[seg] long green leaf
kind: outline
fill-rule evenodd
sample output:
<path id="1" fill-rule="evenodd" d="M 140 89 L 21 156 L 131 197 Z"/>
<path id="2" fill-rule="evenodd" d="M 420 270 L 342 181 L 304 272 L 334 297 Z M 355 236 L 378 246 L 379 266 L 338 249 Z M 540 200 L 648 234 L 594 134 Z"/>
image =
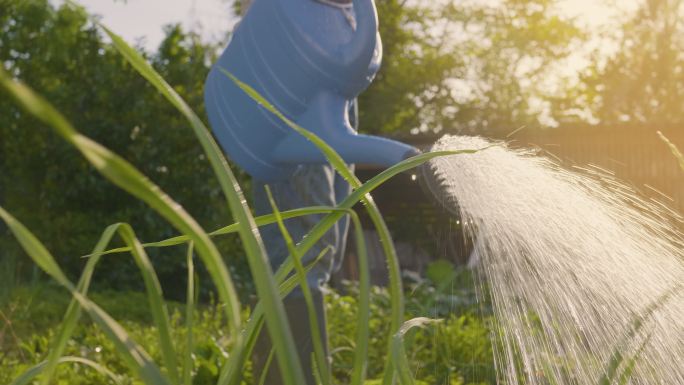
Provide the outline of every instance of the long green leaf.
<path id="1" fill-rule="evenodd" d="M 194 219 L 179 205 L 129 163 L 104 147 L 77 132 L 63 116 L 46 101 L 20 82 L 12 80 L 0 67 L 0 85 L 8 91 L 26 111 L 53 128 L 60 136 L 75 147 L 102 175 L 121 188 L 145 202 L 166 219 L 175 227 L 193 241 L 215 284 L 221 300 L 226 303 L 225 310 L 234 332 L 237 336 L 241 326 L 240 305 L 232 280 L 218 250 L 209 237 Z M 50 265 L 45 267 L 53 269 Z"/>
<path id="2" fill-rule="evenodd" d="M 390 288 L 391 314 L 390 337 L 398 330 L 403 321 L 404 307 L 403 293 L 400 268 L 393 240 L 382 216 L 372 197 L 368 194 L 364 194 L 360 197 L 378 233 L 385 256 L 389 274 Z M 333 168 L 356 190 L 361 188 L 362 184 L 350 170 L 340 155 L 329 145 L 313 133 L 295 123 L 289 119 L 250 86 L 238 79 L 224 68 L 219 69 L 256 102 L 273 114 L 298 133 L 306 138 L 319 148 Z M 383 385 L 389 385 L 393 382 L 392 378 L 393 374 L 391 367 L 392 360 L 388 350 L 388 354 L 386 358 L 386 365 L 383 380 Z M 307 237 L 317 241 L 320 237 L 314 236 L 315 228 Z"/>
<path id="3" fill-rule="evenodd" d="M 269 371 L 274 355 L 274 350 L 272 347 L 271 350 L 268 355 L 267 360 L 265 363 L 263 372 L 260 374 L 260 378 L 258 384 L 259 385 L 265 385 L 265 383 L 266 377 Z"/>
<path id="4" fill-rule="evenodd" d="M 218 68 L 221 72 L 232 80 L 236 85 L 256 102 L 273 114 L 295 131 L 313 143 L 323 154 L 332 167 L 354 188 L 357 188 L 362 184 L 351 171 L 340 155 L 326 142 L 310 131 L 300 126 L 288 118 L 273 105 L 249 85 L 241 81 L 232 74 L 223 68 Z"/>
<path id="5" fill-rule="evenodd" d="M 662 132 L 658 131 L 657 133 L 660 138 L 669 148 L 672 153 L 677 159 L 679 163 L 680 168 L 684 171 L 684 156 L 680 151 L 675 144 L 670 141 Z"/>
<path id="6" fill-rule="evenodd" d="M 127 366 L 143 380 L 147 385 L 166 385 L 170 384 L 150 357 L 126 332 L 119 324 L 97 305 L 82 295 L 72 283 L 65 276 L 50 253 L 36 237 L 24 226 L 0 206 L 0 217 L 15 236 L 24 250 L 29 256 L 36 263 L 49 275 L 59 283 L 70 291 L 72 295 L 112 342 Z"/>
<path id="7" fill-rule="evenodd" d="M 403 290 L 401 286 L 400 270 L 397 258 L 388 256 L 395 255 L 394 248 L 389 232 L 379 212 L 372 201 L 364 198 L 372 191 L 393 176 L 416 167 L 434 158 L 451 155 L 472 154 L 481 150 L 442 151 L 422 154 L 403 161 L 385 170 L 355 190 L 337 206 L 342 209 L 351 209 L 358 201 L 366 202 L 365 206 L 369 211 L 369 215 L 378 230 L 390 273 L 390 288 L 392 316 L 390 328 L 394 331 L 397 323 L 403 318 Z M 343 214 L 339 212 L 330 213 L 318 223 L 314 227 L 298 246 L 298 252 L 303 255 L 340 219 Z M 394 371 L 392 367 L 391 344 L 391 336 L 388 343 L 388 352 L 383 379 L 383 384 L 389 384 L 393 383 Z M 291 272 L 293 267 L 289 259 L 276 271 L 276 278 L 280 280 Z"/>
<path id="8" fill-rule="evenodd" d="M 61 357 L 57 360 L 57 364 L 68 363 L 75 363 L 84 365 L 90 367 L 108 378 L 114 383 L 118 385 L 122 383 L 119 377 L 105 367 L 91 360 L 85 358 L 72 356 L 64 356 L 66 357 Z M 43 361 L 24 372 L 21 376 L 17 377 L 10 385 L 29 385 L 34 378 L 47 370 L 48 361 Z"/>
<path id="9" fill-rule="evenodd" d="M 138 72 L 144 77 L 186 117 L 206 154 L 223 191 L 236 222 L 240 223 L 239 232 L 254 280 L 258 295 L 269 309 L 265 319 L 274 344 L 282 376 L 287 385 L 301 385 L 304 381 L 303 371 L 301 367 L 282 301 L 278 295 L 278 291 L 268 259 L 267 253 L 259 234 L 256 224 L 236 179 L 219 147 L 202 121 L 173 89 L 145 60 L 141 55 L 117 35 L 107 28 L 100 25 L 112 40 L 115 47 Z M 243 349 L 243 342 L 237 340 L 234 349 Z M 196 241 L 196 246 L 200 252 L 200 243 Z M 241 338 L 235 329 L 236 338 Z M 240 310 L 235 307 L 233 313 Z M 233 316 L 239 318 L 239 314 Z"/>
<path id="10" fill-rule="evenodd" d="M 191 242 L 188 246 L 187 257 L 187 275 L 186 304 L 186 319 L 185 323 L 186 331 L 186 347 L 183 365 L 183 385 L 192 385 L 193 351 L 194 344 L 193 333 L 195 302 L 195 274 L 193 256 L 193 245 Z"/>
<path id="11" fill-rule="evenodd" d="M 352 375 L 352 385 L 356 383 L 363 384 L 365 379 L 367 364 L 369 337 L 370 301 L 370 274 L 368 264 L 367 250 L 363 236 L 363 228 L 357 213 L 350 209 L 328 208 L 330 213 L 338 212 L 350 215 L 355 233 L 357 253 L 359 257 L 360 267 L 360 285 L 359 312 L 355 354 Z M 244 333 L 247 344 L 243 357 L 233 356 L 229 358 L 229 365 L 225 366 L 224 371 L 229 371 L 233 368 L 239 368 L 243 366 L 245 358 L 250 354 L 263 325 L 263 304 L 257 303 L 248 322 Z M 283 275 L 279 278 L 281 299 L 285 297 L 297 286 L 299 281 L 297 275 Z M 321 251 L 314 261 L 305 268 L 307 272 L 329 251 L 329 247 Z M 240 378 L 233 378 L 234 382 L 228 382 L 225 372 L 219 380 L 219 384 L 225 384 L 234 385 L 239 383 Z"/>
<path id="12" fill-rule="evenodd" d="M 438 157 L 463 154 L 471 154 L 485 149 L 473 150 L 443 151 L 423 154 L 403 161 L 382 172 L 367 182 L 357 190 L 353 191 L 336 209 L 330 211 L 328 215 L 319 222 L 297 247 L 298 254 L 302 255 L 308 251 L 341 217 L 349 212 L 353 206 L 359 202 L 364 195 L 372 191 L 391 178 L 398 174 L 414 168 L 430 160 Z M 232 372 L 241 368 L 246 357 L 252 349 L 254 341 L 248 340 L 246 350 L 242 356 L 233 355 L 229 358 L 227 366 L 223 370 L 219 381 L 219 385 L 235 385 L 239 383 L 239 377 L 234 377 L 228 382 L 226 372 Z M 288 258 L 281 266 L 276 273 L 276 280 L 281 283 L 281 297 L 283 297 L 296 287 L 296 277 L 289 275 L 293 270 L 293 262 Z M 252 317 L 248 323 L 244 336 L 256 338 L 260 330 L 263 313 L 262 307 L 259 303 L 254 310 Z"/>
<path id="13" fill-rule="evenodd" d="M 396 334 L 392 337 L 392 349 L 391 354 L 394 361 L 393 365 L 398 375 L 401 385 L 414 385 L 415 381 L 410 371 L 410 366 L 406 354 L 404 343 L 404 338 L 406 334 L 410 330 L 417 327 L 424 327 L 430 324 L 441 322 L 441 320 L 429 319 L 430 318 L 419 317 L 410 320 L 404 323 Z"/>
<path id="14" fill-rule="evenodd" d="M 42 385 L 48 385 L 63 353 L 69 339 L 75 329 L 76 325 L 81 313 L 80 305 L 76 299 L 72 299 L 68 307 L 58 332 L 51 344 L 51 347 L 45 365 L 41 382 Z M 77 286 L 78 291 L 85 297 L 87 294 L 95 267 L 99 261 L 99 257 L 89 259 L 86 265 Z M 107 227 L 94 248 L 93 253 L 99 253 L 107 247 L 119 226 L 120 225 L 116 224 Z"/>
<path id="15" fill-rule="evenodd" d="M 176 356 L 171 337 L 169 317 L 156 274 L 148 258 L 129 225 L 125 224 L 117 224 L 107 227 L 94 250 L 95 254 L 99 255 L 111 241 L 114 234 L 118 232 L 126 244 L 130 245 L 129 249 L 141 271 L 145 283 L 151 310 L 156 324 L 165 364 L 174 383 L 178 383 L 178 378 Z M 61 326 L 50 351 L 42 379 L 42 384 L 48 384 L 60 357 L 74 329 L 80 313 L 79 303 L 73 298 L 68 308 Z M 89 260 L 81 276 L 77 289 L 82 295 L 86 296 L 95 267 L 100 257 L 94 257 Z"/>
<path id="16" fill-rule="evenodd" d="M 352 221 L 355 234 L 355 241 L 359 267 L 359 294 L 357 327 L 357 331 L 351 379 L 350 385 L 361 385 L 365 382 L 368 363 L 368 352 L 370 336 L 370 270 L 365 239 L 362 225 L 357 213 L 353 210 L 349 210 Z"/>
<path id="17" fill-rule="evenodd" d="M 314 349 L 314 354 L 318 375 L 323 385 L 329 385 L 332 381 L 328 363 L 324 351 L 322 338 L 319 327 L 319 322 L 310 287 L 309 286 L 305 269 L 301 261 L 302 255 L 298 254 L 293 240 L 284 223 L 284 221 L 273 197 L 270 188 L 266 185 L 266 192 L 273 212 L 289 253 L 289 258 L 292 260 L 295 267 L 295 271 L 308 311 L 308 315 Z"/>
<path id="18" fill-rule="evenodd" d="M 618 385 L 626 385 L 629 383 L 636 365 L 639 361 L 644 351 L 651 339 L 653 334 L 649 333 L 647 337 L 644 340 L 639 348 L 631 358 L 627 361 L 621 374 L 618 380 Z"/>
<path id="19" fill-rule="evenodd" d="M 311 215 L 323 214 L 327 214 L 336 210 L 336 207 L 326 206 L 313 206 L 281 212 L 281 216 L 285 220 Z M 176 246 L 188 243 L 191 239 L 187 236 L 181 236 L 183 235 L 141 245 L 146 248 L 159 248 Z M 208 234 L 212 237 L 231 234 L 238 232 L 240 225 L 238 222 L 230 225 L 222 227 Z M 96 256 L 127 252 L 131 251 L 131 247 L 120 247 L 96 253 L 93 253 L 83 256 L 83 258 L 88 258 Z M 275 214 L 269 214 L 255 217 L 255 221 L 258 227 L 276 223 Z"/>
<path id="20" fill-rule="evenodd" d="M 245 348 L 241 353 L 243 355 L 233 355 L 229 357 L 228 362 L 224 366 L 219 377 L 218 385 L 233 385 L 240 384 L 242 379 L 241 375 L 235 376 L 231 374 L 236 371 L 241 373 L 247 358 L 251 353 L 262 330 L 264 317 L 264 306 L 262 302 L 257 302 L 252 312 L 249 320 L 243 332 L 243 337 L 245 341 Z M 284 298 L 298 286 L 298 276 L 292 275 L 279 282 L 279 294 L 281 298 Z M 329 245 L 321 251 L 314 261 L 309 264 L 306 268 L 307 273 L 328 253 L 332 251 Z"/>
<path id="21" fill-rule="evenodd" d="M 142 275 L 152 315 L 158 334 L 160 344 L 161 352 L 165 365 L 173 383 L 178 384 L 180 380 L 178 370 L 178 364 L 177 357 L 171 335 L 171 329 L 167 307 L 163 297 L 162 289 L 155 271 L 152 264 L 130 225 L 124 224 L 118 228 L 119 234 L 126 244 L 130 245 L 132 249 L 131 253 Z"/>
<path id="22" fill-rule="evenodd" d="M 611 359 L 606 366 L 604 375 L 599 379 L 598 384 L 603 385 L 612 385 L 615 380 L 625 376 L 629 378 L 638 358 L 641 354 L 646 344 L 650 339 L 650 335 L 646 338 L 644 342 L 634 355 L 630 358 L 625 356 L 623 352 L 638 335 L 650 318 L 654 315 L 656 311 L 662 307 L 678 292 L 684 288 L 684 285 L 678 284 L 668 290 L 644 309 L 642 313 L 637 315 L 633 320 L 625 336 L 615 347 Z M 620 375 L 619 369 L 624 362 L 627 363 L 622 375 Z"/>

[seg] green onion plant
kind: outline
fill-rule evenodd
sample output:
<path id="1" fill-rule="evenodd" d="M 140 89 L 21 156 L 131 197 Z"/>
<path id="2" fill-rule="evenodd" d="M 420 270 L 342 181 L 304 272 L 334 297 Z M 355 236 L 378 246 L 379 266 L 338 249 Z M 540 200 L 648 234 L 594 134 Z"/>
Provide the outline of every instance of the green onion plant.
<path id="1" fill-rule="evenodd" d="M 310 207 L 281 212 L 273 204 L 273 213 L 255 218 L 224 155 L 201 119 L 141 55 L 114 32 L 100 24 L 120 54 L 184 116 L 210 162 L 235 223 L 209 233 L 179 204 L 131 164 L 105 147 L 78 132 L 56 108 L 21 82 L 0 69 L 0 85 L 24 110 L 44 123 L 78 151 L 101 174 L 115 185 L 149 205 L 179 232 L 178 236 L 158 242 L 142 243 L 128 224 L 114 224 L 105 229 L 95 248 L 86 256 L 87 262 L 78 282 L 74 283 L 68 279 L 45 245 L 5 209 L 0 207 L 0 216 L 28 255 L 45 272 L 71 293 L 72 300 L 53 340 L 46 360 L 26 371 L 14 380 L 13 385 L 27 384 L 37 377 L 43 385 L 49 384 L 60 363 L 75 363 L 91 367 L 118 383 L 118 376 L 99 364 L 79 357 L 64 356 L 64 350 L 83 311 L 106 333 L 129 369 L 146 385 L 188 385 L 192 383 L 193 319 L 196 291 L 194 258 L 195 253 L 208 271 L 226 315 L 233 343 L 227 360 L 219 375 L 218 385 L 238 385 L 257 337 L 265 325 L 273 343 L 273 353 L 284 381 L 288 385 L 304 385 L 304 376 L 281 299 L 299 285 L 307 293 L 305 274 L 311 266 L 303 266 L 300 259 L 341 217 L 350 216 L 356 235 L 360 270 L 359 311 L 354 361 L 350 384 L 359 385 L 365 383 L 369 336 L 370 282 L 367 254 L 359 218 L 352 208 L 357 202 L 362 202 L 380 236 L 390 275 L 391 324 L 383 384 L 392 384 L 398 376 L 403 384 L 413 383 L 406 371 L 402 337 L 408 327 L 425 324 L 424 320 L 404 322 L 404 302 L 398 261 L 388 229 L 370 194 L 373 190 L 390 178 L 439 156 L 472 153 L 478 150 L 432 152 L 412 157 L 386 170 L 362 185 L 334 150 L 317 136 L 292 122 L 249 86 L 224 70 L 225 74 L 256 101 L 293 129 L 315 144 L 325 155 L 328 161 L 352 186 L 353 192 L 336 207 Z M 161 352 L 161 362 L 156 362 L 126 331 L 122 326 L 88 297 L 88 290 L 98 262 L 112 253 L 126 253 L 132 256 L 142 276 Z M 171 325 L 162 290 L 156 273 L 145 249 L 187 244 L 188 283 L 187 287 L 185 348 L 181 351 L 171 336 Z M 258 301 L 246 323 L 241 318 L 241 305 L 227 266 L 211 237 L 234 233 L 240 236 L 257 291 Z M 266 250 L 259 235 L 258 226 L 277 222 L 287 241 L 290 257 L 276 272 L 272 271 Z M 312 214 L 326 214 L 303 240 L 291 239 L 284 226 L 284 220 Z M 324 385 L 331 384 L 332 379 L 322 349 L 322 341 L 317 339 L 315 345 L 316 378 Z M 109 248 L 116 235 L 124 242 L 125 247 Z M 312 330 L 317 331 L 316 318 L 310 307 Z"/>

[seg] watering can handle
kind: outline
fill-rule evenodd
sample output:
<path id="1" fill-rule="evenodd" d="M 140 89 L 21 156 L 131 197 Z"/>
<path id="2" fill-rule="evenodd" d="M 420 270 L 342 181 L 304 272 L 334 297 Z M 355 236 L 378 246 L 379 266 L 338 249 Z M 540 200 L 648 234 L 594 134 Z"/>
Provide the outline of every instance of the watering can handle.
<path id="1" fill-rule="evenodd" d="M 378 33 L 378 18 L 376 9 L 373 0 L 354 0 L 354 9 L 356 16 L 358 26 L 353 38 L 345 51 L 348 56 L 348 65 L 359 71 L 366 71 L 372 59 L 377 45 Z"/>
<path id="2" fill-rule="evenodd" d="M 339 50 L 339 54 L 332 57 L 323 54 L 316 48 L 300 42 L 306 42 L 310 40 L 293 19 L 283 17 L 280 21 L 289 25 L 285 30 L 290 35 L 289 40 L 302 51 L 302 57 L 317 57 L 324 63 L 324 67 L 335 68 L 346 73 L 365 73 L 372 60 L 377 45 L 378 33 L 378 16 L 373 0 L 353 0 L 354 10 L 358 26 L 351 40 Z M 277 14 L 281 15 L 285 13 L 282 7 L 286 7 L 285 2 L 277 2 L 281 8 Z"/>

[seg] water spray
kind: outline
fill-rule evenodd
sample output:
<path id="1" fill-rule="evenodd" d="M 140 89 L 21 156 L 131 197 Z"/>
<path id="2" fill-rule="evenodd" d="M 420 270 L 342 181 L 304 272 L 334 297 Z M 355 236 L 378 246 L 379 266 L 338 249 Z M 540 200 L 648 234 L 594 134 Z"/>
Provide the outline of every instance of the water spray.
<path id="1" fill-rule="evenodd" d="M 502 142 L 492 148 L 472 154 L 435 158 L 429 166 L 436 175 L 432 188 L 449 202 L 457 200 L 461 219 L 473 225 L 465 228 L 471 237 L 477 237 L 473 251 L 478 257 L 477 271 L 481 280 L 482 300 L 491 302 L 495 318 L 493 336 L 499 383 L 537 385 L 684 384 L 684 289 L 684 236 L 669 223 L 670 214 L 659 206 L 649 202 L 610 175 L 571 172 L 532 151 L 510 149 Z M 433 150 L 456 150 L 489 147 L 493 142 L 479 137 L 445 136 L 433 146 Z"/>

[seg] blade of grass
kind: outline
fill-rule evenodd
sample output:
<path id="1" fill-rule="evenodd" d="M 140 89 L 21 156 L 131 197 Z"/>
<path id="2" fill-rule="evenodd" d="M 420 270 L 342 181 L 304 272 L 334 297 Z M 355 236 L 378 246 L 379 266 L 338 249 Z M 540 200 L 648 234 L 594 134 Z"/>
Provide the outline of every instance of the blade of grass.
<path id="1" fill-rule="evenodd" d="M 311 291 L 307 279 L 307 274 L 301 261 L 302 255 L 298 254 L 291 236 L 285 225 L 282 217 L 274 199 L 270 187 L 265 185 L 267 195 L 274 215 L 284 240 L 291 259 L 295 267 L 295 271 L 308 311 L 308 315 L 314 349 L 314 355 L 318 370 L 319 377 L 323 385 L 329 385 L 331 382 L 331 375 L 329 371 L 329 367 L 324 351 L 322 337 L 320 332 L 318 318 Z"/>
<path id="2" fill-rule="evenodd" d="M 243 333 L 243 337 L 245 341 L 245 348 L 242 352 L 242 355 L 234 355 L 230 356 L 219 377 L 218 385 L 235 385 L 241 383 L 241 375 L 231 377 L 230 374 L 236 371 L 242 373 L 246 358 L 251 354 L 263 326 L 264 314 L 264 306 L 262 302 L 257 302 L 251 314 Z M 298 278 L 293 275 L 288 277 L 279 283 L 279 294 L 281 298 L 285 298 L 290 292 L 296 288 L 298 284 Z M 331 251 L 331 247 L 325 247 L 313 262 L 306 266 L 307 274 L 327 253 Z"/>
<path id="3" fill-rule="evenodd" d="M 156 326 L 160 345 L 161 354 L 172 383 L 179 384 L 179 378 L 177 357 L 171 335 L 171 329 L 167 307 L 163 297 L 162 289 L 155 271 L 152 264 L 130 225 L 126 224 L 122 224 L 118 230 L 119 234 L 125 243 L 129 245 L 132 249 L 131 253 L 142 275 L 149 303 L 155 326 Z"/>
<path id="4" fill-rule="evenodd" d="M 265 385 L 266 375 L 268 374 L 272 360 L 274 356 L 274 349 L 272 348 L 268 356 L 266 363 L 265 363 L 263 372 L 260 374 L 260 378 L 258 384 L 261 385 Z"/>
<path id="5" fill-rule="evenodd" d="M 422 154 L 405 160 L 396 165 L 389 168 L 372 178 L 354 191 L 337 206 L 337 210 L 331 212 L 318 223 L 314 227 L 297 247 L 300 254 L 306 253 L 317 241 L 326 232 L 347 212 L 344 210 L 349 210 L 359 202 L 367 194 L 371 192 L 391 178 L 401 173 L 416 167 L 430 160 L 438 157 L 465 154 L 472 154 L 485 149 L 480 149 L 476 150 L 441 151 Z M 281 281 L 292 272 L 293 268 L 292 262 L 288 259 L 281 266 L 276 273 L 276 280 Z"/>
<path id="6" fill-rule="evenodd" d="M 81 309 L 78 302 L 72 298 L 68 307 L 58 332 L 51 344 L 45 364 L 41 381 L 41 385 L 47 385 L 50 381 L 69 340 L 74 330 L 81 313 Z M 85 297 L 87 294 L 95 267 L 99 261 L 99 256 L 91 259 L 87 262 L 76 289 Z M 98 253 L 105 249 L 118 229 L 119 225 L 115 224 L 107 227 L 94 248 L 93 253 Z"/>
<path id="7" fill-rule="evenodd" d="M 333 210 L 315 226 L 297 247 L 299 254 L 305 254 L 317 241 L 324 234 L 346 213 L 358 202 L 364 194 L 372 191 L 393 176 L 416 167 L 430 160 L 438 157 L 462 154 L 471 154 L 482 150 L 460 150 L 456 151 L 442 151 L 423 154 L 406 160 L 382 172 L 355 191 L 340 204 L 337 209 Z M 277 282 L 281 282 L 281 297 L 283 297 L 296 287 L 296 277 L 289 276 L 293 269 L 293 263 L 288 257 L 275 274 Z M 254 311 L 244 334 L 248 338 L 255 338 L 259 332 L 261 319 L 263 311 L 259 303 Z M 224 368 L 224 372 L 234 370 L 231 368 L 241 368 L 246 357 L 253 347 L 253 341 L 248 341 L 246 350 L 242 356 L 233 355 L 229 358 L 228 365 Z M 219 381 L 219 385 L 235 385 L 239 383 L 239 378 L 233 377 L 231 381 L 226 380 L 226 375 L 222 374 Z"/>
<path id="8" fill-rule="evenodd" d="M 275 347 L 279 365 L 285 383 L 289 385 L 299 385 L 304 383 L 303 371 L 297 354 L 282 301 L 278 295 L 278 291 L 268 259 L 268 256 L 251 213 L 239 185 L 222 152 L 207 128 L 201 120 L 174 90 L 152 67 L 141 55 L 116 34 L 101 24 L 100 25 L 112 41 L 115 47 L 130 64 L 173 105 L 185 116 L 208 158 L 226 198 L 232 214 L 237 223 L 240 223 L 239 232 L 259 297 L 264 301 L 269 310 L 266 314 L 265 320 Z M 243 349 L 243 344 L 238 340 L 234 349 Z M 199 252 L 200 243 L 196 243 Z M 240 318 L 238 313 L 235 317 Z"/>
<path id="9" fill-rule="evenodd" d="M 679 163 L 680 168 L 684 171 L 684 156 L 680 151 L 675 144 L 670 141 L 662 132 L 658 131 L 657 133 L 660 138 L 669 148 L 672 153 L 677 159 Z"/>
<path id="10" fill-rule="evenodd" d="M 69 363 L 75 363 L 87 366 L 95 370 L 101 374 L 109 378 L 113 383 L 118 385 L 122 384 L 120 378 L 115 374 L 105 367 L 91 360 L 85 358 L 72 356 L 66 356 L 58 359 L 56 364 Z M 48 361 L 43 361 L 24 372 L 21 376 L 17 377 L 10 385 L 29 385 L 34 378 L 47 370 Z"/>
<path id="11" fill-rule="evenodd" d="M 444 151 L 422 154 L 403 161 L 385 170 L 355 190 L 337 206 L 343 209 L 350 209 L 359 201 L 366 202 L 365 206 L 369 211 L 369 216 L 378 230 L 390 273 L 390 286 L 392 317 L 391 328 L 393 331 L 396 323 L 403 318 L 403 290 L 401 286 L 401 277 L 397 258 L 387 256 L 396 255 L 389 232 L 379 212 L 373 203 L 364 198 L 367 194 L 392 177 L 422 164 L 434 158 L 442 156 L 474 153 L 481 150 L 460 150 L 458 151 Z M 328 231 L 343 214 L 339 212 L 330 213 L 318 223 L 314 227 L 298 246 L 298 252 L 304 254 Z M 388 342 L 388 352 L 383 379 L 383 384 L 389 384 L 393 382 L 392 375 L 391 346 Z M 277 279 L 281 279 L 292 271 L 293 267 L 289 258 L 276 272 Z"/>
<path id="12" fill-rule="evenodd" d="M 126 224 L 113 224 L 106 229 L 95 248 L 95 253 L 101 252 L 111 241 L 114 234 L 118 233 L 129 247 L 131 253 L 143 276 L 154 321 L 158 331 L 162 354 L 173 383 L 178 383 L 178 377 L 176 355 L 170 332 L 170 324 L 168 314 L 157 277 L 152 265 L 130 226 Z M 50 381 L 59 358 L 62 354 L 68 340 L 72 334 L 80 314 L 80 306 L 76 300 L 72 299 L 62 322 L 60 330 L 53 343 L 47 361 L 41 383 L 47 385 Z M 77 289 L 82 295 L 86 297 L 94 269 L 100 258 L 96 257 L 89 260 L 79 281 Z"/>
<path id="13" fill-rule="evenodd" d="M 183 365 L 183 385 L 192 385 L 192 375 L 193 361 L 192 356 L 194 343 L 193 338 L 194 309 L 195 307 L 195 275 L 193 257 L 193 245 L 191 241 L 188 246 L 187 257 L 187 276 L 186 305 L 186 318 L 185 323 L 186 333 L 186 347 Z"/>
<path id="14" fill-rule="evenodd" d="M 344 200 L 342 204 L 347 208 L 341 208 L 322 206 L 315 206 L 285 211 L 281 213 L 284 220 L 308 215 L 321 214 L 334 214 L 339 220 L 346 210 L 359 202 L 364 193 L 370 193 L 391 178 L 401 173 L 419 166 L 434 158 L 462 154 L 472 154 L 476 152 L 485 150 L 490 147 L 474 150 L 445 151 L 426 153 L 404 161 L 386 170 L 367 182 L 359 189 L 360 193 L 353 192 L 351 196 Z M 168 247 L 180 245 L 186 243 L 191 239 L 187 236 L 177 236 L 165 240 L 143 244 L 143 247 Z M 210 236 L 228 235 L 238 231 L 240 224 L 235 223 L 210 232 Z M 258 226 L 262 226 L 275 223 L 275 217 L 272 213 L 254 218 Z M 131 251 L 127 246 L 101 252 L 99 255 L 105 255 Z M 276 273 L 280 276 L 290 273 L 294 266 L 285 266 Z M 330 218 L 326 218 L 328 223 L 326 226 L 332 226 L 336 220 L 330 222 Z M 82 257 L 87 258 L 97 255 L 93 253 Z M 325 233 L 329 227 L 327 228 L 321 233 Z"/>
<path id="15" fill-rule="evenodd" d="M 335 207 L 321 206 L 314 206 L 310 207 L 302 208 L 282 212 L 281 214 L 284 220 L 296 218 L 309 215 L 322 214 L 327 214 L 337 209 Z M 146 248 L 157 248 L 170 247 L 184 244 L 190 241 L 190 237 L 181 235 L 163 240 L 144 244 L 142 246 Z M 222 227 L 208 234 L 212 237 L 231 234 L 238 232 L 240 225 L 238 222 L 230 225 Z M 116 253 L 131 252 L 131 247 L 121 247 L 96 253 L 92 253 L 84 256 L 81 258 L 89 258 L 98 255 L 107 255 Z M 255 217 L 256 226 L 261 226 L 276 223 L 275 215 L 271 214 Z"/>
<path id="16" fill-rule="evenodd" d="M 645 338 L 643 342 L 637 351 L 627 362 L 624 367 L 623 371 L 618 380 L 618 385 L 627 385 L 631 378 L 634 370 L 636 366 L 646 347 L 650 341 L 653 333 L 649 333 L 649 335 Z"/>
<path id="17" fill-rule="evenodd" d="M 391 316 L 390 337 L 398 330 L 403 321 L 404 308 L 403 293 L 400 269 L 394 243 L 384 220 L 377 206 L 369 194 L 364 194 L 360 198 L 367 210 L 370 218 L 377 230 L 386 259 L 389 273 L 391 309 Z M 344 161 L 336 151 L 316 135 L 290 120 L 250 86 L 238 79 L 224 68 L 220 68 L 221 72 L 228 77 L 249 96 L 263 107 L 276 116 L 287 125 L 309 140 L 320 149 L 330 164 L 350 185 L 355 190 L 360 188 L 362 184 L 349 169 Z M 391 357 L 388 350 L 383 381 L 383 385 L 390 385 L 392 381 Z"/>
<path id="18" fill-rule="evenodd" d="M 132 372 L 136 373 L 143 382 L 148 385 L 170 385 L 169 381 L 164 377 L 149 355 L 133 340 L 119 324 L 97 305 L 82 295 L 72 283 L 68 280 L 55 261 L 53 257 L 40 241 L 24 226 L 0 206 L 0 217 L 11 231 L 29 257 L 50 276 L 67 289 L 105 334 L 113 343 L 120 356 Z"/>
<path id="19" fill-rule="evenodd" d="M 404 345 L 404 337 L 412 328 L 421 327 L 443 321 L 421 317 L 410 320 L 404 323 L 399 330 L 392 338 L 392 355 L 394 363 L 393 365 L 398 374 L 401 385 L 414 385 L 415 381 L 410 371 L 410 365 L 408 361 Z"/>
<path id="20" fill-rule="evenodd" d="M 635 338 L 655 312 L 666 304 L 669 299 L 673 297 L 676 293 L 684 288 L 684 285 L 679 284 L 673 287 L 658 298 L 645 309 L 642 313 L 637 315 L 633 320 L 628 331 L 623 340 L 618 343 L 613 352 L 612 357 L 606 366 L 605 373 L 599 380 L 597 384 L 604 385 L 612 385 L 615 380 L 620 375 L 619 370 L 623 362 L 627 359 L 622 352 L 629 344 Z M 640 356 L 642 347 L 637 353 Z M 628 366 L 633 364 L 629 364 L 630 360 Z"/>
<path id="21" fill-rule="evenodd" d="M 349 210 L 352 221 L 355 234 L 355 241 L 359 267 L 359 289 L 357 331 L 350 385 L 361 385 L 365 382 L 368 363 L 368 354 L 370 335 L 370 269 L 368 260 L 367 249 L 362 225 L 357 213 L 353 210 Z"/>
<path id="22" fill-rule="evenodd" d="M 257 103 L 264 108 L 277 117 L 287 125 L 298 133 L 306 138 L 319 148 L 332 167 L 354 188 L 358 188 L 361 183 L 350 170 L 340 155 L 328 144 L 310 131 L 300 126 L 288 118 L 282 113 L 272 104 L 262 96 L 253 88 L 240 80 L 224 68 L 219 68 L 220 71 L 234 82 L 237 86 Z"/>
<path id="23" fill-rule="evenodd" d="M 73 146 L 104 176 L 116 185 L 145 202 L 166 219 L 183 234 L 190 237 L 203 260 L 216 286 L 220 298 L 226 305 L 225 310 L 234 334 L 238 338 L 241 325 L 240 306 L 237 294 L 227 269 L 216 247 L 201 227 L 185 210 L 129 163 L 99 144 L 77 132 L 65 118 L 46 101 L 20 82 L 12 80 L 0 67 L 0 85 L 7 90 L 26 111 L 51 127 L 64 139 Z"/>
<path id="24" fill-rule="evenodd" d="M 360 384 L 364 384 L 367 364 L 369 335 L 370 301 L 370 274 L 368 266 L 367 250 L 363 236 L 363 228 L 357 213 L 350 209 L 335 209 L 328 211 L 332 213 L 338 212 L 349 214 L 353 222 L 356 239 L 360 239 L 356 245 L 358 255 L 360 259 L 360 281 L 359 316 L 357 328 L 357 336 L 352 379 Z M 261 303 L 257 303 L 247 324 L 244 334 L 247 345 L 243 357 L 229 357 L 230 364 L 225 367 L 223 371 L 228 371 L 232 368 L 240 368 L 244 363 L 244 358 L 251 353 L 263 323 L 263 307 Z M 281 299 L 287 296 L 298 284 L 298 277 L 295 275 L 283 276 L 279 279 Z M 227 382 L 224 373 L 219 381 L 219 385 L 234 385 L 240 382 L 240 378 L 233 378 L 234 382 Z M 329 249 L 325 248 L 314 261 L 305 268 L 307 272 L 318 262 Z M 356 384 L 352 380 L 351 385 Z"/>

